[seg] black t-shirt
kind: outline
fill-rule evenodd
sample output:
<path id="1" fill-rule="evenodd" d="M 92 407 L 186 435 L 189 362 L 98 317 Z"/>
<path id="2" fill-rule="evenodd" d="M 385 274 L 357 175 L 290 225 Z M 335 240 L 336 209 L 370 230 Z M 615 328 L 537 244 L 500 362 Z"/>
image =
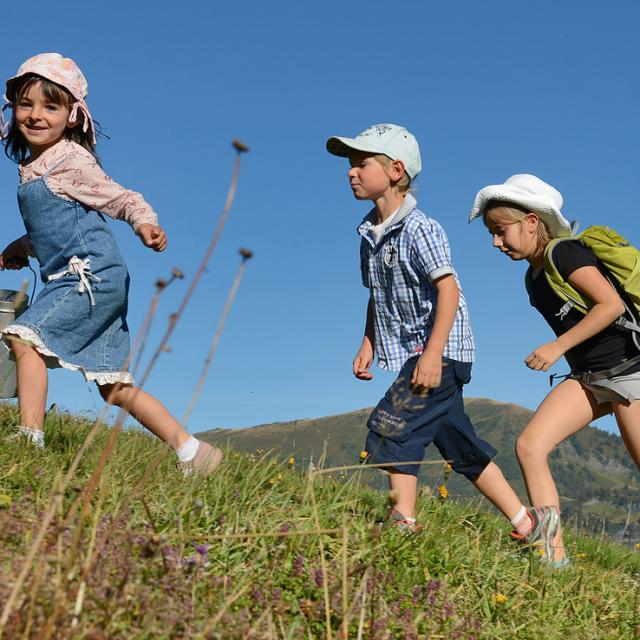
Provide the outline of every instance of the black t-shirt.
<path id="1" fill-rule="evenodd" d="M 631 332 L 610 325 L 596 335 L 577 345 L 565 354 L 573 373 L 592 372 L 606 370 L 614 367 L 628 359 L 639 355 L 638 349 L 633 341 Z M 530 266 L 527 276 L 530 284 L 529 296 L 531 304 L 541 313 L 556 335 L 560 336 L 575 326 L 585 316 L 573 308 L 562 319 L 557 315 L 564 304 L 563 300 L 553 291 L 542 270 L 534 277 Z M 582 267 L 595 265 L 607 278 L 608 275 L 592 251 L 577 241 L 562 241 L 553 248 L 553 259 L 563 280 L 567 280 L 570 274 Z M 640 371 L 640 364 L 631 366 L 624 374 Z"/>

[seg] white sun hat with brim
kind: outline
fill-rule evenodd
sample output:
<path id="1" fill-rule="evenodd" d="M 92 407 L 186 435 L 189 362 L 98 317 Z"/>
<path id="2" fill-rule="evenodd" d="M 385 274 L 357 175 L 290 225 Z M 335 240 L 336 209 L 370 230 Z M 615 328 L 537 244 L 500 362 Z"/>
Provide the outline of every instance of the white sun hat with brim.
<path id="1" fill-rule="evenodd" d="M 385 155 L 391 159 L 402 161 L 406 172 L 412 180 L 421 172 L 421 158 L 418 144 L 414 136 L 406 128 L 393 124 L 377 124 L 371 126 L 354 138 L 333 136 L 327 140 L 326 147 L 330 153 L 337 156 L 346 157 L 353 155 L 354 151 L 359 152 Z"/>
<path id="2" fill-rule="evenodd" d="M 469 216 L 469 222 L 478 217 L 482 216 L 487 205 L 492 200 L 515 204 L 539 215 L 540 219 L 547 224 L 553 237 L 563 237 L 570 236 L 572 232 L 570 223 L 564 217 L 560 211 L 563 205 L 563 198 L 559 191 L 536 176 L 529 174 L 516 174 L 507 179 L 503 184 L 484 187 L 477 193 L 473 207 Z"/>

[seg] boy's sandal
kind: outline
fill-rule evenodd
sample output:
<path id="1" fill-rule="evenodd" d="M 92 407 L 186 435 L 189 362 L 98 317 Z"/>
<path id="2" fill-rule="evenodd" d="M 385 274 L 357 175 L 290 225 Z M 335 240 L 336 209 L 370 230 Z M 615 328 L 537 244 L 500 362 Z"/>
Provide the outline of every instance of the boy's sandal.
<path id="1" fill-rule="evenodd" d="M 422 526 L 413 520 L 407 519 L 403 514 L 396 510 L 391 510 L 389 514 L 390 526 L 396 529 L 403 534 L 418 533 L 422 528 Z"/>

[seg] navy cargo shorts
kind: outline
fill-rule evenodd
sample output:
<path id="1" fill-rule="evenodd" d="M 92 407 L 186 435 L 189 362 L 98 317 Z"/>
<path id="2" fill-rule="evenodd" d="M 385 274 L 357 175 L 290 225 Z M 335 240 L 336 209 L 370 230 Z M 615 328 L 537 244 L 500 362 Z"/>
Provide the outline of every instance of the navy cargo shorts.
<path id="1" fill-rule="evenodd" d="M 411 377 L 419 356 L 408 359 L 397 378 L 372 412 L 367 424 L 369 431 L 365 447 L 369 454 L 368 463 L 377 464 L 389 463 L 389 468 L 417 476 L 425 448 L 433 442 L 445 460 L 450 461 L 454 470 L 471 480 L 475 480 L 497 453 L 492 446 L 478 437 L 472 424 L 464 410 L 462 386 L 470 381 L 472 365 L 443 357 L 442 379 L 439 387 L 432 389 L 411 389 Z"/>

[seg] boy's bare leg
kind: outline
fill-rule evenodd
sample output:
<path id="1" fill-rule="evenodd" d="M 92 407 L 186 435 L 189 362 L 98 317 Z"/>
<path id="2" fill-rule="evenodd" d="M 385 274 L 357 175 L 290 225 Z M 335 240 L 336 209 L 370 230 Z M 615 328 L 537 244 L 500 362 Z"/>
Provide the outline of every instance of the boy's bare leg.
<path id="1" fill-rule="evenodd" d="M 18 389 L 18 397 L 21 426 L 41 431 L 43 427 L 48 387 L 48 379 L 46 366 L 42 357 L 35 348 L 19 339 L 10 339 L 16 362 Z"/>
<path id="2" fill-rule="evenodd" d="M 473 483 L 480 492 L 488 499 L 511 521 L 521 509 L 522 503 L 504 477 L 499 467 L 491 461 Z"/>
<path id="3" fill-rule="evenodd" d="M 406 517 L 411 518 L 415 518 L 417 495 L 417 477 L 409 474 L 399 472 L 395 470 L 389 470 L 389 476 L 390 486 L 392 494 L 393 508 Z"/>
<path id="4" fill-rule="evenodd" d="M 635 401 L 628 405 L 617 402 L 611 402 L 616 421 L 619 427 L 621 436 L 630 454 L 636 465 L 640 468 L 640 401 Z"/>
<path id="5" fill-rule="evenodd" d="M 104 400 L 124 409 L 146 428 L 163 441 L 176 452 L 190 437 L 183 427 L 158 400 L 141 389 L 117 383 L 119 384 L 98 386 Z"/>
<path id="6" fill-rule="evenodd" d="M 532 505 L 537 506 L 553 505 L 560 510 L 558 493 L 548 465 L 548 457 L 558 444 L 584 427 L 592 421 L 608 412 L 609 404 L 597 405 L 592 395 L 578 381 L 570 379 L 565 381 L 553 389 L 542 402 L 535 414 L 518 439 L 516 445 L 516 451 Z M 556 560 L 562 559 L 566 556 L 563 544 L 561 526 L 559 526 L 554 542 Z"/>

